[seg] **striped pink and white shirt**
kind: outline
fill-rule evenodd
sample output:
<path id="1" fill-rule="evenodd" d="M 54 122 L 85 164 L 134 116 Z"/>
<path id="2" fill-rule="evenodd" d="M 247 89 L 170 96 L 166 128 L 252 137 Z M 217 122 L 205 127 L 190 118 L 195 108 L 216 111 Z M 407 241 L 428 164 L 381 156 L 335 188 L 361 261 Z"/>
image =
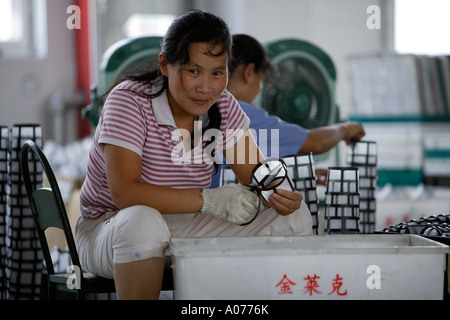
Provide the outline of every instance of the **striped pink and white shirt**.
<path id="1" fill-rule="evenodd" d="M 206 156 L 205 145 L 210 138 L 202 138 L 203 142 L 191 151 L 186 152 L 180 139 L 180 132 L 176 126 L 169 106 L 166 92 L 154 99 L 147 98 L 134 92 L 156 93 L 158 89 L 150 84 L 132 81 L 126 81 L 117 86 L 110 94 L 104 105 L 102 115 L 96 130 L 89 156 L 86 179 L 81 190 L 80 199 L 82 216 L 86 219 L 96 219 L 107 212 L 115 212 L 119 210 L 114 204 L 111 198 L 106 177 L 104 154 L 100 144 L 112 144 L 133 151 L 142 157 L 142 181 L 147 183 L 175 188 L 206 188 L 210 186 L 213 164 L 210 159 Z M 219 134 L 219 150 L 227 148 L 235 141 L 248 129 L 250 121 L 231 94 L 226 89 L 217 101 L 222 118 Z M 207 113 L 201 117 L 200 121 L 207 121 Z M 197 129 L 201 129 L 201 122 L 197 122 Z"/>

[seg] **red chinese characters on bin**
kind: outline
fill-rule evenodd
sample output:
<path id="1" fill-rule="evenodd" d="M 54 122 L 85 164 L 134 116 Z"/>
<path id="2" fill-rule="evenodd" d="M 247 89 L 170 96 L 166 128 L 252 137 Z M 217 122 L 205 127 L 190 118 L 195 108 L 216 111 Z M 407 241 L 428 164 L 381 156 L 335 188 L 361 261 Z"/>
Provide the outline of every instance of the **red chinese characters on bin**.
<path id="1" fill-rule="evenodd" d="M 310 297 L 314 294 L 322 294 L 322 292 L 318 290 L 320 286 L 319 283 L 320 276 L 314 274 L 313 276 L 307 275 L 304 279 L 306 283 L 304 287 L 303 295 L 308 294 Z M 294 294 L 293 287 L 297 285 L 297 283 L 293 282 L 285 273 L 281 281 L 274 287 L 279 289 L 278 294 Z M 336 273 L 336 277 L 332 281 L 331 285 L 332 289 L 327 295 L 336 295 L 343 296 L 347 295 L 347 289 L 342 288 L 343 284 L 343 277 Z"/>

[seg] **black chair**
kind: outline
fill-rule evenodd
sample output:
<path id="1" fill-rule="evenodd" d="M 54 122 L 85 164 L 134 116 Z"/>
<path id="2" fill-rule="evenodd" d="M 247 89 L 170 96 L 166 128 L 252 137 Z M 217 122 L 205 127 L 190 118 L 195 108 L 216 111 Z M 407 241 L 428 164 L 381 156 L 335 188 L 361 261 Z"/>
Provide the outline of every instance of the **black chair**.
<path id="1" fill-rule="evenodd" d="M 22 175 L 32 212 L 46 265 L 47 273 L 43 278 L 46 278 L 48 286 L 48 298 L 55 299 L 58 291 L 75 293 L 78 299 L 84 299 L 86 294 L 95 293 L 111 293 L 115 292 L 115 285 L 113 279 L 108 279 L 93 275 L 89 273 L 83 273 L 81 267 L 70 224 L 61 194 L 51 166 L 40 148 L 32 141 L 26 141 L 22 146 L 20 159 Z M 67 243 L 74 273 L 55 273 L 54 267 L 47 240 L 45 230 L 51 227 L 59 228 L 63 230 Z M 30 150 L 41 163 L 51 188 L 42 188 L 35 190 L 30 175 L 28 160 L 28 155 Z M 170 255 L 166 259 L 162 285 L 162 291 L 171 291 L 174 287 Z"/>
<path id="2" fill-rule="evenodd" d="M 22 175 L 34 219 L 44 258 L 47 273 L 43 278 L 43 282 L 46 277 L 49 299 L 56 299 L 58 291 L 75 293 L 77 299 L 84 299 L 86 294 L 93 293 L 111 293 L 115 292 L 115 285 L 113 279 L 108 279 L 93 275 L 82 271 L 71 228 L 63 200 L 55 177 L 51 167 L 41 149 L 32 141 L 26 141 L 22 146 L 20 159 Z M 45 232 L 46 229 L 51 227 L 58 228 L 63 230 L 67 243 L 73 269 L 74 273 L 55 273 L 54 267 Z M 41 163 L 51 188 L 44 188 L 36 189 L 33 184 L 30 175 L 28 160 L 29 150 Z"/>

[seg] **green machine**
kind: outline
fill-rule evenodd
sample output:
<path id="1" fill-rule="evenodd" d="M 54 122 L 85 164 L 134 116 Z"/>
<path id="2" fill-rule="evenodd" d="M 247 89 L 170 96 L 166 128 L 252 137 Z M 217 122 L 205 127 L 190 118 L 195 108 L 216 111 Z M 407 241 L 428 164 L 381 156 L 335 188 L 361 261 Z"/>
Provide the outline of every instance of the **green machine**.
<path id="1" fill-rule="evenodd" d="M 295 123 L 305 128 L 310 129 L 335 123 L 338 117 L 338 108 L 335 101 L 336 71 L 333 62 L 325 52 L 316 46 L 308 42 L 296 39 L 284 39 L 266 44 L 270 58 L 277 70 L 273 81 L 264 85 L 256 103 L 271 114 L 276 115 L 288 122 Z"/>
<path id="2" fill-rule="evenodd" d="M 335 101 L 336 73 L 334 64 L 330 57 L 320 48 L 309 42 L 297 39 L 282 39 L 266 44 L 269 56 L 277 71 L 271 82 L 264 85 L 255 103 L 260 107 L 267 110 L 269 114 L 275 115 L 287 122 L 297 124 L 307 129 L 330 125 L 339 121 L 339 108 Z M 330 152 L 320 155 L 313 156 L 318 161 L 323 161 L 329 158 Z M 339 158 L 339 150 L 336 146 L 336 162 Z"/>
<path id="3" fill-rule="evenodd" d="M 92 87 L 90 105 L 83 109 L 82 114 L 84 118 L 89 120 L 94 128 L 97 126 L 100 116 L 102 108 L 102 103 L 97 100 L 113 85 L 120 75 L 136 70 L 147 70 L 158 65 L 158 59 L 160 52 L 162 37 L 140 37 L 138 38 L 121 40 L 112 45 L 104 54 L 100 65 L 99 85 Z"/>

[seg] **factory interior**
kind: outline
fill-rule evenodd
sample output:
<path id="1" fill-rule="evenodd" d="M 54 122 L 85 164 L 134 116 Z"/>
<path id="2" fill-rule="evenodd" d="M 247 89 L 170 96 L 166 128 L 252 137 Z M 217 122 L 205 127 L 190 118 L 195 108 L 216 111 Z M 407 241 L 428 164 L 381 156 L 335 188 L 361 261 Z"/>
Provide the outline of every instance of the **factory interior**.
<path id="1" fill-rule="evenodd" d="M 51 273 L 46 267 L 28 198 L 21 179 L 23 159 L 37 163 L 36 158 L 20 158 L 24 141 L 34 140 L 47 159 L 55 176 L 73 236 L 80 214 L 80 190 L 85 180 L 91 146 L 100 115 L 97 102 L 131 61 L 159 55 L 161 41 L 170 25 L 178 16 L 195 9 L 215 14 L 226 22 L 232 34 L 248 34 L 263 44 L 274 66 L 280 70 L 274 83 L 265 83 L 253 104 L 282 120 L 309 129 L 350 121 L 362 123 L 365 133 L 361 154 L 356 154 L 356 144 L 341 142 L 325 153 L 307 157 L 313 168 L 327 168 L 329 184 L 316 183 L 300 190 L 298 172 L 294 174 L 298 159 L 294 156 L 285 158 L 289 173 L 305 200 L 315 194 L 308 206 L 312 214 L 313 234 L 287 240 L 280 236 L 247 239 L 227 238 L 171 239 L 171 265 L 165 267 L 160 300 L 272 300 L 332 299 L 385 300 L 449 300 L 450 236 L 450 41 L 446 40 L 450 30 L 450 2 L 443 0 L 126 0 L 0 0 L 0 184 L 0 300 L 37 300 L 49 298 Z M 356 168 L 357 202 L 356 233 L 349 218 L 333 230 L 329 199 L 332 170 Z M 50 229 L 45 232 L 55 271 L 70 274 L 59 286 L 68 287 L 55 295 L 61 299 L 74 299 L 69 291 L 78 291 L 78 274 L 68 250 L 68 239 L 59 231 Z M 114 289 L 89 293 L 88 299 L 116 300 Z M 41 177 L 35 165 L 30 174 L 46 187 L 52 184 L 47 172 Z M 358 156 L 369 162 L 358 164 Z M 201 311 L 180 309 L 179 313 Z M 165 291 L 166 272 L 170 280 Z M 227 175 L 222 170 L 222 184 Z"/>

